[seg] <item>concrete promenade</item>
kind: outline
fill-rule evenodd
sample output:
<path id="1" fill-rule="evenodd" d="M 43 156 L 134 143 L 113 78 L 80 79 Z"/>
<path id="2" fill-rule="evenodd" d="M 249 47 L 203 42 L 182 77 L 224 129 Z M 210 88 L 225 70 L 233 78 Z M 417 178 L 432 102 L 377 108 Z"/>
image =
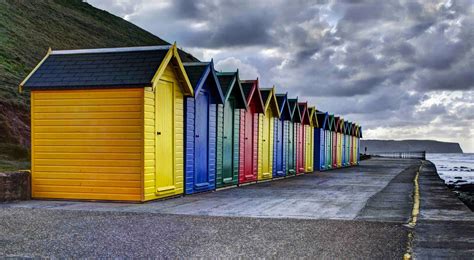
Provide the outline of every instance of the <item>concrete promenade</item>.
<path id="1" fill-rule="evenodd" d="M 0 256 L 53 257 L 191 257 L 270 257 L 285 258 L 292 257 L 381 258 L 400 259 L 408 251 L 417 258 L 446 257 L 468 257 L 474 255 L 474 214 L 447 189 L 437 175 L 432 164 L 426 161 L 413 160 L 387 159 L 372 159 L 362 162 L 360 166 L 310 174 L 215 192 L 139 204 L 56 201 L 41 201 L 37 200 L 0 204 Z M 419 168 L 420 211 L 417 223 L 413 229 L 406 225 L 412 218 L 414 179 Z"/>

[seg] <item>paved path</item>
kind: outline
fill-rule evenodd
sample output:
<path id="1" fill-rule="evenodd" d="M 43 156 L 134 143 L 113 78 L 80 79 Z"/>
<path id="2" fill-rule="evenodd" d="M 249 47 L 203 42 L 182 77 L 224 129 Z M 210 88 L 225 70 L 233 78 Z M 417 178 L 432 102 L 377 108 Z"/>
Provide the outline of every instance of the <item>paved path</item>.
<path id="1" fill-rule="evenodd" d="M 429 181 L 440 183 L 434 177 L 424 173 L 420 175 L 422 205 L 420 219 L 414 230 L 405 226 L 410 217 L 412 204 L 413 179 L 421 162 L 415 160 L 371 159 L 356 167 L 311 174 L 227 190 L 141 204 L 100 203 L 56 201 L 32 201 L 4 204 L 0 204 L 0 256 L 54 257 L 155 257 L 160 256 L 173 258 L 194 256 L 201 257 L 261 256 L 283 258 L 307 257 L 348 258 L 377 258 L 400 259 L 406 251 L 409 231 L 415 233 L 414 254 L 420 258 L 449 255 L 456 251 L 455 242 L 449 249 L 436 239 L 446 240 L 455 237 L 455 233 L 443 232 L 442 224 L 446 226 L 471 225 L 463 239 L 469 242 L 462 244 L 462 254 L 470 252 L 472 237 L 471 212 L 448 191 L 435 188 Z M 430 196 L 440 197 L 441 195 L 449 197 L 441 206 L 437 206 L 440 202 Z M 437 255 L 429 254 L 433 246 L 440 250 Z M 440 193 L 430 194 L 428 188 Z M 453 217 L 462 221 L 452 222 Z"/>
<path id="2" fill-rule="evenodd" d="M 361 166 L 324 172 L 320 172 L 279 180 L 213 192 L 139 204 L 74 202 L 62 201 L 29 201 L 13 204 L 12 207 L 61 209 L 76 210 L 99 211 L 140 212 L 153 213 L 218 216 L 281 218 L 318 219 L 342 219 L 351 220 L 356 219 L 370 198 L 382 190 L 401 172 L 411 166 L 414 174 L 413 165 L 419 165 L 417 160 L 401 160 L 380 159 L 362 162 Z M 406 196 L 407 202 L 411 201 L 409 197 L 412 187 L 411 179 L 409 185 L 399 191 Z M 409 216 L 405 214 L 404 218 L 399 216 L 395 219 L 405 221 Z M 392 209 L 398 206 L 393 204 Z"/>

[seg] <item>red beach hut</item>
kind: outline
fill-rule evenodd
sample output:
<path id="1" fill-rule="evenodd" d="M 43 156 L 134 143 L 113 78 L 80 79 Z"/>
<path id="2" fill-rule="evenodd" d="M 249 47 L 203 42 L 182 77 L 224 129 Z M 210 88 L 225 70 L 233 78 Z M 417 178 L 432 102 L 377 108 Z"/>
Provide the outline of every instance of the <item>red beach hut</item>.
<path id="1" fill-rule="evenodd" d="M 240 144 L 239 155 L 239 184 L 242 184 L 257 181 L 258 171 L 258 121 L 259 117 L 258 114 L 264 112 L 264 105 L 258 85 L 258 79 L 254 80 L 244 80 L 240 81 L 246 100 L 248 108 L 247 110 L 242 109 L 240 115 L 240 136 L 239 140 Z"/>
<path id="2" fill-rule="evenodd" d="M 301 123 L 297 125 L 297 174 L 301 174 L 305 172 L 305 125 L 309 125 L 309 119 L 308 115 L 307 102 L 299 102 L 298 105 L 301 119 Z"/>

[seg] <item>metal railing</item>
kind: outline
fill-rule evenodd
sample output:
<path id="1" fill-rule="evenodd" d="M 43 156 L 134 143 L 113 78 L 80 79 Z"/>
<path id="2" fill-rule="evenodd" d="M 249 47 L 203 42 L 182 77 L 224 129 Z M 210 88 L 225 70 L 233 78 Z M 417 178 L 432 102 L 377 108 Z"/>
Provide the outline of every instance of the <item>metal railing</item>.
<path id="1" fill-rule="evenodd" d="M 426 151 L 409 151 L 405 152 L 375 152 L 367 153 L 370 155 L 376 157 L 394 158 L 398 158 L 417 159 L 421 159 L 425 160 L 426 158 Z"/>

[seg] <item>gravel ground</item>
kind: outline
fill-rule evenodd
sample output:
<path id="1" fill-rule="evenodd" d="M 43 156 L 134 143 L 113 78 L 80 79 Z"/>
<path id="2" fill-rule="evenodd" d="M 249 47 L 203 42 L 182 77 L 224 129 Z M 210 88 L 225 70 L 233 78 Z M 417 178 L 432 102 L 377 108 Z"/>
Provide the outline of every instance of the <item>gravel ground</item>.
<path id="1" fill-rule="evenodd" d="M 37 209 L 3 208 L 0 212 L 0 256 L 21 257 L 136 257 L 165 257 L 169 258 L 186 257 L 265 257 L 288 258 L 302 257 L 309 258 L 368 258 L 401 259 L 406 246 L 407 230 L 401 224 L 393 223 L 335 220 L 312 220 L 221 217 L 112 212 L 96 212 Z"/>

